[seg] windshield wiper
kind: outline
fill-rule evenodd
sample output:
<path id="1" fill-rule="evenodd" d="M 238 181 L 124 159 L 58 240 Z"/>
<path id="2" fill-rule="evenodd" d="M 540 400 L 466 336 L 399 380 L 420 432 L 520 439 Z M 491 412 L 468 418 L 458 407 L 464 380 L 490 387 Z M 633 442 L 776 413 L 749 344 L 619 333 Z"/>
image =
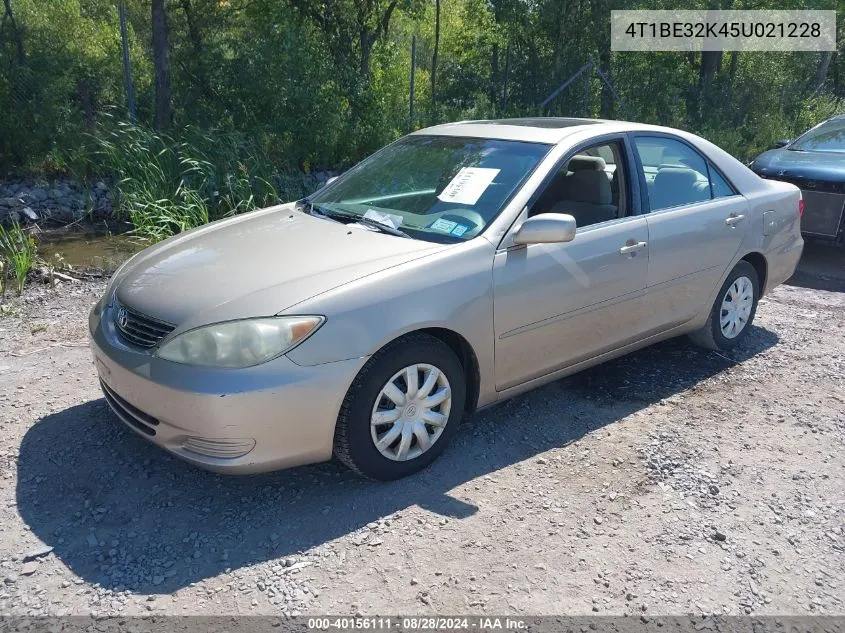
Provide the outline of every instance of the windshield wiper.
<path id="1" fill-rule="evenodd" d="M 336 221 L 347 221 L 347 223 L 358 223 L 381 231 L 393 235 L 413 239 L 409 234 L 401 230 L 366 217 L 353 213 L 332 210 L 317 204 L 306 198 L 299 203 L 307 208 L 309 213 L 312 215 L 329 219 Z"/>
<path id="2" fill-rule="evenodd" d="M 388 234 L 408 238 L 412 238 L 409 234 L 399 229 L 369 218 L 362 216 L 354 216 L 357 223 L 374 228 Z"/>

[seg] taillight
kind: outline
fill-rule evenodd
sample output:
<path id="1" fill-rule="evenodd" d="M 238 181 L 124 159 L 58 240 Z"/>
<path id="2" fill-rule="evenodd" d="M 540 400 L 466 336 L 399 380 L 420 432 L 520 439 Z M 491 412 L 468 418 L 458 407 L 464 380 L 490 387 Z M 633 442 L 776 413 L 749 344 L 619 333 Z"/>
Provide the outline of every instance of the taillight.
<path id="1" fill-rule="evenodd" d="M 804 212 L 804 201 L 803 197 L 799 197 L 798 209 L 799 213 L 799 218 L 803 218 Z"/>

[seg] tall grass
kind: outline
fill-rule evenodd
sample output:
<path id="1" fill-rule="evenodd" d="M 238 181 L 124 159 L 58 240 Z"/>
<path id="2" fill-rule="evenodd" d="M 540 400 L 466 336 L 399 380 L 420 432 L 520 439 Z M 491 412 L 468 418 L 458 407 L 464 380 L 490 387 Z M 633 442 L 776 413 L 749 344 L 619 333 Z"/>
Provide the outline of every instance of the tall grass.
<path id="1" fill-rule="evenodd" d="M 208 207 L 197 191 L 185 186 L 180 185 L 171 197 L 163 198 L 156 198 L 155 193 L 147 189 L 123 191 L 129 211 L 129 216 L 136 234 L 152 241 L 159 241 L 173 235 L 205 224 L 210 221 Z"/>
<path id="2" fill-rule="evenodd" d="M 18 293 L 22 292 L 28 274 L 35 264 L 37 249 L 34 239 L 23 230 L 18 223 L 14 223 L 10 229 L 6 229 L 0 224 L 0 296 L 4 295 L 6 285 L 5 281 L 10 274 L 14 277 Z"/>
<path id="3" fill-rule="evenodd" d="M 246 212 L 305 195 L 309 190 L 308 184 L 302 176 L 283 176 L 277 173 L 271 161 L 251 142 L 232 134 L 218 135 L 187 128 L 174 135 L 157 132 L 145 127 L 119 123 L 108 133 L 93 139 L 97 147 L 93 159 L 95 171 L 105 172 L 114 178 L 119 214 L 133 223 L 139 236 L 156 241 L 220 218 Z"/>

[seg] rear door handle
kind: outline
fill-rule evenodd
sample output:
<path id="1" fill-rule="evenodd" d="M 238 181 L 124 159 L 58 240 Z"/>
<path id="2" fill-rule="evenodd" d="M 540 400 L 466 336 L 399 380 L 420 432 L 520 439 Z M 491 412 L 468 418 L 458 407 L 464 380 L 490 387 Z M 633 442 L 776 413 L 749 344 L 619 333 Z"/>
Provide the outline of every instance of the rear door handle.
<path id="1" fill-rule="evenodd" d="M 731 226 L 738 224 L 744 220 L 746 216 L 739 214 L 741 215 L 731 214 L 725 221 L 726 225 Z"/>
<path id="2" fill-rule="evenodd" d="M 629 240 L 627 244 L 619 249 L 620 254 L 627 255 L 635 253 L 647 247 L 647 242 L 642 241 L 640 242 L 634 242 L 633 240 Z"/>

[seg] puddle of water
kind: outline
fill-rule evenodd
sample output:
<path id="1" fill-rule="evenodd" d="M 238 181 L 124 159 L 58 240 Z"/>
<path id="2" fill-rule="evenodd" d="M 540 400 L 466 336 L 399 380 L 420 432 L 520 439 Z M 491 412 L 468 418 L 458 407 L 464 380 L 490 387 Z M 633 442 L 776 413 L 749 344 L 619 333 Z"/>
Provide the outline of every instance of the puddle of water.
<path id="1" fill-rule="evenodd" d="M 47 231 L 37 236 L 38 256 L 45 261 L 54 261 L 54 257 L 61 256 L 63 263 L 77 270 L 112 272 L 133 254 L 147 247 L 149 243 L 141 241 L 126 234 L 111 234 L 100 230 L 85 229 L 73 230 Z"/>

